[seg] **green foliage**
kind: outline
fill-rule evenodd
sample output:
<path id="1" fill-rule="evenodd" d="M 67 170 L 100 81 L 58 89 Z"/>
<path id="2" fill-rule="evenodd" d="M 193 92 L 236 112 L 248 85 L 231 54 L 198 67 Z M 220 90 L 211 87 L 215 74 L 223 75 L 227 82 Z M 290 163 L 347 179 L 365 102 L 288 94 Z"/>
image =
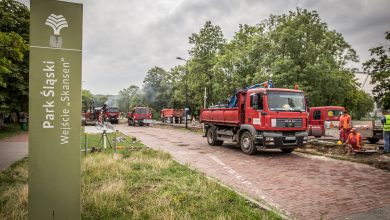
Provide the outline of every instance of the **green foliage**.
<path id="1" fill-rule="evenodd" d="M 142 102 L 147 104 L 158 110 L 164 107 L 184 107 L 186 90 L 187 89 L 189 106 L 195 115 L 203 105 L 205 87 L 207 91 L 207 105 L 221 103 L 225 103 L 227 98 L 238 89 L 263 82 L 272 79 L 276 87 L 283 88 L 293 88 L 294 84 L 298 84 L 300 89 L 304 91 L 309 100 L 309 106 L 337 105 L 345 107 L 353 112 L 353 116 L 361 117 L 373 108 L 372 99 L 360 89 L 351 70 L 346 68 L 346 64 L 359 61 L 356 53 L 345 40 L 341 34 L 328 28 L 327 24 L 321 21 L 319 13 L 298 8 L 284 15 L 272 15 L 267 19 L 254 26 L 244 24 L 240 25 L 232 40 L 226 42 L 220 27 L 207 21 L 198 33 L 194 33 L 188 38 L 191 45 L 189 52 L 189 58 L 184 65 L 175 66 L 169 72 L 157 67 L 149 70 L 144 82 Z"/>
<path id="2" fill-rule="evenodd" d="M 372 112 L 374 108 L 374 101 L 372 97 L 368 94 L 361 90 L 357 90 L 359 91 L 351 91 L 346 95 L 348 98 L 345 102 L 345 104 L 346 108 L 351 110 L 350 113 L 351 117 L 355 120 L 358 120 L 366 116 L 368 112 Z"/>
<path id="3" fill-rule="evenodd" d="M 6 138 L 14 136 L 22 132 L 19 123 L 14 123 L 12 124 L 5 124 L 3 128 L 0 132 L 0 140 Z"/>
<path id="4" fill-rule="evenodd" d="M 146 104 L 154 109 L 159 109 L 166 108 L 171 106 L 171 97 L 172 87 L 171 80 L 167 72 L 163 68 L 159 67 L 154 67 L 149 70 L 148 73 L 144 79 L 143 84 L 144 82 L 143 89 L 144 93 L 144 97 L 147 102 Z"/>
<path id="5" fill-rule="evenodd" d="M 227 44 L 225 52 L 220 61 L 220 68 L 224 70 L 226 77 L 231 80 L 230 91 L 235 88 L 263 82 L 269 79 L 273 79 L 275 86 L 283 88 L 293 88 L 294 84 L 298 84 L 305 92 L 310 101 L 310 106 L 333 105 L 346 105 L 347 98 L 346 94 L 350 91 L 359 92 L 358 86 L 354 79 L 353 73 L 344 67 L 347 62 L 357 61 L 356 53 L 345 41 L 341 34 L 329 30 L 326 24 L 321 21 L 317 12 L 298 9 L 296 11 L 277 16 L 273 15 L 256 26 L 240 25 L 239 29 L 232 41 Z"/>
<path id="6" fill-rule="evenodd" d="M 218 98 L 214 97 L 213 90 L 214 85 L 217 85 L 218 75 L 219 71 L 215 71 L 214 67 L 217 62 L 219 54 L 223 53 L 224 48 L 226 41 L 223 36 L 222 31 L 220 27 L 211 23 L 211 21 L 207 21 L 204 26 L 200 29 L 199 33 L 193 33 L 189 38 L 189 43 L 193 45 L 189 51 L 191 58 L 187 65 L 188 77 L 187 81 L 191 83 L 191 89 L 195 90 L 195 96 L 193 98 L 198 105 L 203 103 L 203 91 L 206 86 L 207 88 L 208 103 L 212 103 Z"/>
<path id="7" fill-rule="evenodd" d="M 103 107 L 103 106 L 108 100 L 108 96 L 106 95 L 93 95 L 93 99 L 94 107 Z"/>
<path id="8" fill-rule="evenodd" d="M 29 11 L 27 7 L 18 2 L 10 0 L 2 0 L 0 3 L 0 82 L 0 114 L 4 114 L 13 111 L 27 111 L 28 95 L 28 51 L 29 29 Z"/>
<path id="9" fill-rule="evenodd" d="M 89 90 L 82 90 L 82 111 L 84 111 L 91 110 L 89 111 L 93 112 L 93 96 Z"/>
<path id="10" fill-rule="evenodd" d="M 193 170 L 172 160 L 167 153 L 146 148 L 142 143 L 138 142 L 126 144 L 131 149 L 119 150 L 117 154 L 112 154 L 112 149 L 97 153 L 90 153 L 82 158 L 81 193 L 82 219 L 282 219 L 276 213 L 261 209 L 233 191 L 208 178 L 203 174 Z M 0 171 L 0 219 L 26 219 L 28 214 L 28 159 L 23 159 L 4 171 Z M 89 146 L 96 146 L 100 139 L 100 134 L 88 134 L 88 140 Z M 108 137 L 112 139 L 112 133 Z M 128 141 L 131 137 L 125 137 Z"/>
<path id="11" fill-rule="evenodd" d="M 18 33 L 28 44 L 29 40 L 29 17 L 30 13 L 28 7 L 19 2 L 12 0 L 0 0 L 0 32 L 13 32 Z"/>
<path id="12" fill-rule="evenodd" d="M 271 30 L 268 34 L 271 44 L 269 55 L 272 59 L 267 59 L 265 63 L 269 67 L 270 75 L 274 80 L 277 86 L 290 88 L 295 84 L 300 85 L 314 105 L 329 105 L 333 103 L 343 104 L 347 91 L 358 89 L 352 73 L 344 68 L 346 62 L 350 62 L 357 61 L 356 53 L 344 39 L 341 34 L 329 30 L 326 24 L 321 21 L 317 12 L 310 12 L 306 10 L 297 9 L 294 13 L 290 11 L 288 15 L 272 16 L 265 23 L 266 28 Z"/>
<path id="13" fill-rule="evenodd" d="M 127 88 L 120 90 L 118 96 L 119 94 L 119 97 L 117 101 L 117 104 L 119 108 L 119 111 L 124 112 L 128 112 L 131 99 L 136 95 L 139 90 L 139 87 L 134 85 L 132 85 Z"/>
<path id="14" fill-rule="evenodd" d="M 386 47 L 380 46 L 372 48 L 370 50 L 372 58 L 364 63 L 364 69 L 369 72 L 372 78 L 372 82 L 371 83 L 375 84 L 373 91 L 375 95 L 375 100 L 381 104 L 384 109 L 390 109 L 390 52 L 390 48 L 387 43 Z M 386 36 L 385 39 L 390 43 L 390 32 L 386 32 Z"/>

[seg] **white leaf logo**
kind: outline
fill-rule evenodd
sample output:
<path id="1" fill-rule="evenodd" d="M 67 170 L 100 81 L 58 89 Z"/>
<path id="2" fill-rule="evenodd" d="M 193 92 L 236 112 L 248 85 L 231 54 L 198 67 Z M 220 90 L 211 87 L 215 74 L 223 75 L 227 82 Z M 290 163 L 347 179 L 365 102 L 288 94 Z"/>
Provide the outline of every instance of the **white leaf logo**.
<path id="1" fill-rule="evenodd" d="M 60 35 L 60 32 L 62 28 L 68 27 L 68 25 L 67 21 L 63 15 L 59 15 L 51 14 L 46 20 L 45 24 L 49 26 L 53 29 L 54 33 L 54 35 Z"/>

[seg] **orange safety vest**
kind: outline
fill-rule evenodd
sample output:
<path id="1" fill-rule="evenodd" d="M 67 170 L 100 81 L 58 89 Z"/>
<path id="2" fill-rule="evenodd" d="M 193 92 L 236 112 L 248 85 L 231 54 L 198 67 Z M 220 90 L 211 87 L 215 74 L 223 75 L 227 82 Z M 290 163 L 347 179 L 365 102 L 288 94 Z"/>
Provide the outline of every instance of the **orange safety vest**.
<path id="1" fill-rule="evenodd" d="M 351 117 L 349 115 L 345 116 L 343 114 L 340 118 L 340 127 L 342 126 L 343 129 L 347 129 L 351 128 L 350 121 L 351 121 Z"/>
<path id="2" fill-rule="evenodd" d="M 361 140 L 361 135 L 358 133 L 355 134 L 351 133 L 350 133 L 348 138 L 349 142 L 352 146 L 360 146 Z"/>

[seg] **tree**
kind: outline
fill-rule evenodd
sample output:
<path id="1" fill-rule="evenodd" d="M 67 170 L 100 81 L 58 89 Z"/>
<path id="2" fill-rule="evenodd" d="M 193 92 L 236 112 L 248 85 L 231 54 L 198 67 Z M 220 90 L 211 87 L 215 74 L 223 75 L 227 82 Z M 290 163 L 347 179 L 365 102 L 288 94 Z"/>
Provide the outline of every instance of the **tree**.
<path id="1" fill-rule="evenodd" d="M 347 62 L 356 62 L 358 58 L 356 53 L 346 41 L 341 34 L 329 29 L 326 23 L 322 22 L 317 12 L 298 8 L 294 11 L 281 15 L 273 15 L 256 26 L 241 25 L 231 41 L 226 44 L 223 54 L 219 58 L 215 68 L 222 73 L 222 78 L 217 81 L 221 84 L 215 86 L 231 92 L 238 88 L 244 88 L 250 85 L 257 84 L 272 79 L 275 86 L 285 88 L 293 88 L 294 84 L 298 84 L 308 97 L 310 106 L 333 105 L 342 105 L 355 112 L 368 108 L 361 108 L 357 103 L 371 104 L 357 84 L 353 72 L 345 67 Z M 352 98 L 358 99 L 351 103 Z"/>
<path id="2" fill-rule="evenodd" d="M 0 82 L 0 118 L 12 111 L 27 111 L 28 105 L 28 57 L 29 25 L 29 11 L 27 7 L 18 2 L 10 0 L 2 0 L 0 3 Z"/>
<path id="3" fill-rule="evenodd" d="M 371 75 L 372 79 L 371 83 L 375 85 L 373 91 L 375 100 L 381 104 L 384 109 L 390 109 L 390 56 L 389 58 L 390 52 L 390 48 L 388 43 L 387 48 L 383 46 L 374 47 L 369 50 L 371 53 L 372 58 L 367 61 L 363 64 L 365 70 Z M 390 32 L 386 32 L 385 39 L 390 43 Z"/>
<path id="4" fill-rule="evenodd" d="M 149 72 L 144 79 L 143 84 L 144 82 L 143 88 L 145 99 L 149 102 L 146 104 L 156 110 L 160 110 L 163 108 L 172 106 L 171 95 L 172 86 L 171 79 L 169 76 L 169 73 L 160 67 L 154 67 L 147 71 Z"/>
<path id="5" fill-rule="evenodd" d="M 94 108 L 95 107 L 103 107 L 104 103 L 105 105 L 108 100 L 108 96 L 106 95 L 93 95 Z"/>
<path id="6" fill-rule="evenodd" d="M 120 90 L 118 96 L 119 94 L 119 97 L 117 101 L 117 105 L 119 109 L 119 111 L 124 112 L 128 112 L 129 110 L 130 102 L 132 98 L 136 95 L 139 90 L 139 87 L 134 85 L 132 85 L 127 88 Z"/>
<path id="7" fill-rule="evenodd" d="M 82 111 L 87 112 L 85 111 L 91 110 L 89 111 L 93 112 L 93 96 L 89 90 L 82 90 Z"/>
<path id="8" fill-rule="evenodd" d="M 189 38 L 189 43 L 193 45 L 189 51 L 191 58 L 188 65 L 189 76 L 187 76 L 197 92 L 197 101 L 202 100 L 202 96 L 204 88 L 207 87 L 208 89 L 208 102 L 212 104 L 215 100 L 213 93 L 213 85 L 216 83 L 215 80 L 217 72 L 213 69 L 217 61 L 217 55 L 223 52 L 224 47 L 226 40 L 224 39 L 222 31 L 220 27 L 211 23 L 211 21 L 206 21 L 205 25 L 200 29 L 199 33 L 193 33 Z"/>
<path id="9" fill-rule="evenodd" d="M 373 110 L 374 105 L 374 101 L 373 99 L 370 95 L 365 92 L 361 90 L 357 90 L 359 91 L 350 91 L 347 96 L 349 97 L 348 101 L 347 99 L 344 106 L 348 109 L 351 109 L 350 113 L 351 117 L 355 120 L 358 120 L 366 116 L 368 112 L 374 111 Z"/>
<path id="10" fill-rule="evenodd" d="M 341 34 L 333 30 L 329 30 L 327 24 L 322 22 L 317 12 L 298 8 L 297 10 L 286 15 L 272 16 L 267 20 L 263 24 L 270 33 L 267 33 L 270 47 L 266 58 L 262 64 L 269 68 L 269 73 L 276 85 L 283 87 L 292 88 L 294 84 L 300 85 L 315 106 L 322 105 L 338 104 L 341 105 L 346 101 L 346 92 L 352 90 L 357 91 L 358 87 L 356 81 L 352 72 L 345 67 L 347 62 L 357 62 L 358 58 L 355 51 L 351 47 L 345 40 Z"/>

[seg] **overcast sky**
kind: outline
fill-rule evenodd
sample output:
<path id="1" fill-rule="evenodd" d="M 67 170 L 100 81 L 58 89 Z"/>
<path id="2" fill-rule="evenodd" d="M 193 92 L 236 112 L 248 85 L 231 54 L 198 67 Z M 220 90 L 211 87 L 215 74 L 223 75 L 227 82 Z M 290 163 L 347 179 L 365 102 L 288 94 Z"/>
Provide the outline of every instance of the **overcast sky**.
<path id="1" fill-rule="evenodd" d="M 238 24 L 245 24 L 254 25 L 269 17 L 270 14 L 283 14 L 298 7 L 318 11 L 322 21 L 327 23 L 329 28 L 342 34 L 346 40 L 357 52 L 362 63 L 369 58 L 369 48 L 385 43 L 384 39 L 385 31 L 390 31 L 390 0 L 262 0 L 115 0 L 111 1 L 103 0 L 89 0 L 83 1 L 84 7 L 83 62 L 83 89 L 88 89 L 94 94 L 117 94 L 119 90 L 127 87 L 132 84 L 141 86 L 148 69 L 154 66 L 159 66 L 168 70 L 172 67 L 184 62 L 174 59 L 179 56 L 187 59 L 190 46 L 188 39 L 191 33 L 198 32 L 207 20 L 211 20 L 214 25 L 218 25 L 222 28 L 225 38 L 230 39 L 238 29 Z M 353 67 L 361 68 L 361 64 L 357 64 Z M 24 3 L 29 0 L 19 0 Z"/>

